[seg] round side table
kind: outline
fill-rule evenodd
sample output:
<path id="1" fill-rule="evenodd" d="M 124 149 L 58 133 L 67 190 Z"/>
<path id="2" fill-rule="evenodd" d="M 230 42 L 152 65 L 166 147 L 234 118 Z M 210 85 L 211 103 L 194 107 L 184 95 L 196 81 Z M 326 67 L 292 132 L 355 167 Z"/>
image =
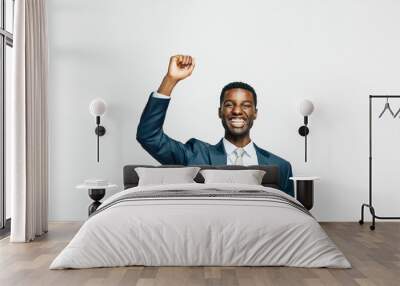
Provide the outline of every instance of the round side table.
<path id="1" fill-rule="evenodd" d="M 93 200 L 93 202 L 88 208 L 88 213 L 89 217 L 93 212 L 95 212 L 97 209 L 101 204 L 100 200 L 105 196 L 106 189 L 118 187 L 114 184 L 102 185 L 104 186 L 96 186 L 84 184 L 81 184 L 76 186 L 77 189 L 87 189 L 89 197 Z"/>
<path id="2" fill-rule="evenodd" d="M 315 180 L 319 180 L 319 177 L 312 176 L 314 177 L 292 177 L 288 178 L 296 182 L 296 199 L 303 204 L 303 205 L 307 210 L 311 210 L 313 208 L 314 200 L 314 182 Z"/>

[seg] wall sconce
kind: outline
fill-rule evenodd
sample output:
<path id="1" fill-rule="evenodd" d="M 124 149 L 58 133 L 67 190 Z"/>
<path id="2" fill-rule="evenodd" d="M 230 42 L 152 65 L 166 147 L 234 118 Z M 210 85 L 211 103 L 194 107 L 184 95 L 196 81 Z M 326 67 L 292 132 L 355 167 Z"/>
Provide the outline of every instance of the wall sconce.
<path id="1" fill-rule="evenodd" d="M 96 98 L 90 102 L 89 109 L 90 113 L 94 116 L 96 117 L 96 122 L 97 126 L 95 129 L 95 133 L 97 136 L 97 162 L 99 162 L 99 136 L 103 136 L 105 134 L 106 130 L 103 126 L 100 125 L 100 117 L 105 114 L 106 109 L 106 105 L 105 101 L 99 98 Z"/>
<path id="2" fill-rule="evenodd" d="M 298 131 L 301 136 L 305 137 L 305 162 L 307 162 L 307 136 L 309 133 L 309 128 L 307 127 L 308 123 L 308 116 L 313 112 L 314 108 L 314 107 L 313 103 L 309 100 L 304 100 L 300 103 L 299 110 L 302 115 L 303 115 L 304 119 L 304 125 L 299 128 Z"/>

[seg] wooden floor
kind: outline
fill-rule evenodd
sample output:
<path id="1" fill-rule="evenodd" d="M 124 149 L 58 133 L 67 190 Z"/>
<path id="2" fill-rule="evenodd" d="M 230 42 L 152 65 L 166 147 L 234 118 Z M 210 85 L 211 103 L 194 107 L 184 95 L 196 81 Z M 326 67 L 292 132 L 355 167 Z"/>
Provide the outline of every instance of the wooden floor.
<path id="1" fill-rule="evenodd" d="M 49 233 L 43 237 L 31 243 L 23 244 L 10 244 L 7 238 L 0 241 L 0 286 L 35 285 L 66 285 L 70 286 L 81 285 L 165 285 L 169 286 L 190 285 L 288 285 L 382 285 L 386 286 L 395 285 L 400 285 L 400 222 L 379 222 L 375 231 L 370 231 L 367 225 L 361 226 L 357 223 L 325 223 L 321 224 L 352 264 L 353 268 L 348 270 L 334 269 L 314 269 L 279 267 L 129 267 L 76 270 L 48 270 L 49 265 L 54 258 L 59 253 L 80 227 L 80 223 L 51 223 Z"/>

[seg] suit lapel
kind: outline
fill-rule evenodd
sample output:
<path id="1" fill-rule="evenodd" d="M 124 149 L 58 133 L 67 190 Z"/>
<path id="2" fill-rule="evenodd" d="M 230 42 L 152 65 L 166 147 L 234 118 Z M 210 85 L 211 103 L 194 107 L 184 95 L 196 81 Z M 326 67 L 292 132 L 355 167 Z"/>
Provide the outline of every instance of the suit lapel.
<path id="1" fill-rule="evenodd" d="M 221 139 L 218 143 L 210 148 L 210 159 L 211 165 L 226 165 L 227 163 L 227 157 L 225 149 L 223 144 L 223 140 Z"/>
<path id="2" fill-rule="evenodd" d="M 268 152 L 260 148 L 255 144 L 254 144 L 256 151 L 258 163 L 260 165 L 268 165 L 269 161 L 268 159 L 269 155 Z"/>

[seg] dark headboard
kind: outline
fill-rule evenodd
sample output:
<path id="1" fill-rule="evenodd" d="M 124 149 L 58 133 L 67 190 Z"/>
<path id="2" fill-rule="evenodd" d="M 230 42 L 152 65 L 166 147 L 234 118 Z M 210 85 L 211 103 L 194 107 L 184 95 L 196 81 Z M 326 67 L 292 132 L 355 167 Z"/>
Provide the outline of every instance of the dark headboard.
<path id="1" fill-rule="evenodd" d="M 247 169 L 256 169 L 265 170 L 266 172 L 263 178 L 262 183 L 263 186 L 275 188 L 280 190 L 279 183 L 279 170 L 277 166 L 271 165 L 264 165 L 244 166 L 230 165 L 218 166 L 200 165 L 196 165 L 202 169 L 232 169 L 236 170 Z M 169 168 L 176 167 L 185 167 L 180 165 L 163 165 L 159 166 L 147 165 L 125 165 L 123 171 L 123 175 L 124 189 L 135 187 L 138 185 L 139 178 L 137 174 L 134 169 L 137 167 L 159 168 L 163 168 L 167 167 Z M 204 183 L 204 179 L 200 173 L 193 179 L 198 183 Z"/>

